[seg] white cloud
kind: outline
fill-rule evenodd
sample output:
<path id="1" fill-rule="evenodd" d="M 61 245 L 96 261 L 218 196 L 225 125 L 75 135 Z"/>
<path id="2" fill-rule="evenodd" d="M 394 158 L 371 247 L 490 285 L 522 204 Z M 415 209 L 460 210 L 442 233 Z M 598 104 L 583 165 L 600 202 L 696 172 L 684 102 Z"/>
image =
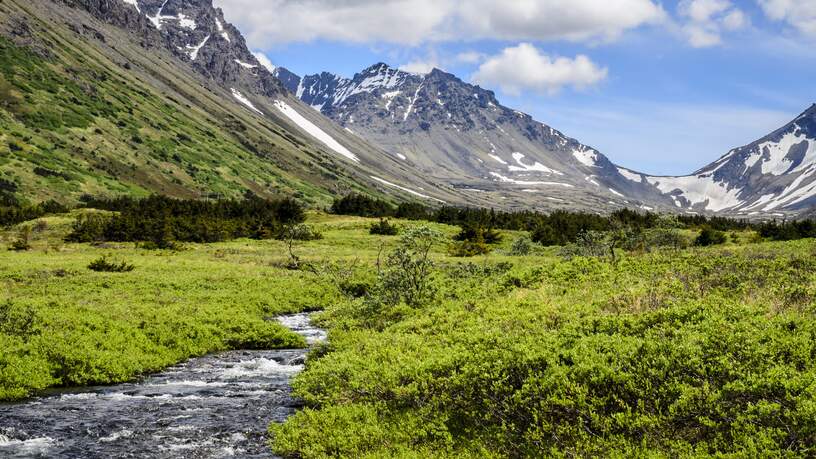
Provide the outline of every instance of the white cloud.
<path id="1" fill-rule="evenodd" d="M 569 86 L 579 89 L 594 85 L 604 80 L 608 72 L 607 68 L 600 68 L 586 56 L 580 54 L 573 59 L 562 57 L 551 57 L 542 53 L 530 43 L 522 43 L 517 46 L 504 49 L 500 54 L 490 57 L 480 66 L 473 79 L 478 84 L 500 87 L 507 94 L 517 94 L 526 89 L 549 94 L 555 93 L 565 86 Z"/>
<path id="2" fill-rule="evenodd" d="M 276 67 L 267 56 L 263 53 L 259 51 L 254 51 L 253 54 L 261 65 L 271 72 L 275 71 Z"/>
<path id="3" fill-rule="evenodd" d="M 690 45 L 696 48 L 701 48 L 715 46 L 721 44 L 722 40 L 719 31 L 716 27 L 712 27 L 702 24 L 691 23 L 684 26 L 683 30 Z"/>
<path id="4" fill-rule="evenodd" d="M 457 54 L 454 59 L 457 63 L 471 64 L 476 64 L 482 62 L 486 58 L 485 54 L 475 51 L 468 51 Z"/>
<path id="5" fill-rule="evenodd" d="M 419 74 L 426 74 L 431 72 L 434 68 L 438 68 L 440 67 L 439 63 L 433 60 L 415 60 L 400 66 L 399 69 L 407 72 Z"/>
<path id="6" fill-rule="evenodd" d="M 746 15 L 741 10 L 735 9 L 723 17 L 722 22 L 723 26 L 728 30 L 732 31 L 734 30 L 738 30 L 747 26 L 749 21 Z"/>
<path id="7" fill-rule="evenodd" d="M 723 31 L 735 31 L 746 27 L 749 22 L 748 18 L 742 10 L 733 6 L 731 0 L 682 0 L 677 7 L 678 15 L 686 21 L 682 26 L 682 31 L 691 46 L 699 48 L 715 46 L 721 44 Z"/>
<path id="8" fill-rule="evenodd" d="M 433 41 L 490 39 L 513 40 L 613 40 L 626 30 L 663 21 L 665 13 L 655 0 L 517 0 L 503 2 L 488 0 L 215 0 L 216 6 L 222 7 L 229 19 L 245 32 L 251 45 L 260 47 L 293 42 L 303 42 L 322 39 L 356 43 L 378 42 L 414 45 Z"/>
<path id="9" fill-rule="evenodd" d="M 784 21 L 800 33 L 812 37 L 816 37 L 816 1 L 810 0 L 757 0 L 767 17 L 776 21 Z"/>
<path id="10" fill-rule="evenodd" d="M 726 0 L 686 0 L 680 4 L 681 12 L 695 22 L 705 22 L 711 20 L 713 16 L 722 13 L 731 7 L 730 1 Z"/>

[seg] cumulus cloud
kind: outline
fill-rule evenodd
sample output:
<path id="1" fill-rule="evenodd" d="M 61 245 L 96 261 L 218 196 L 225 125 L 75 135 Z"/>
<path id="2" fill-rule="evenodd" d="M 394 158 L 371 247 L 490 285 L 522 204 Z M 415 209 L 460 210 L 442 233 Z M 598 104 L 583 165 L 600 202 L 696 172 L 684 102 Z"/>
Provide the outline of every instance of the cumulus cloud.
<path id="1" fill-rule="evenodd" d="M 415 60 L 400 66 L 400 70 L 407 72 L 419 74 L 426 74 L 430 72 L 435 68 L 440 68 L 439 63 L 434 60 Z"/>
<path id="2" fill-rule="evenodd" d="M 457 54 L 454 59 L 457 63 L 472 64 L 476 64 L 482 62 L 486 57 L 486 55 L 480 52 L 474 51 L 468 51 Z"/>
<path id="3" fill-rule="evenodd" d="M 800 33 L 812 37 L 816 37 L 816 2 L 810 0 L 806 1 L 800 0 L 757 0 L 765 14 L 768 18 L 777 21 L 784 21 Z"/>
<path id="4" fill-rule="evenodd" d="M 748 26 L 748 18 L 743 11 L 733 5 L 730 0 L 682 0 L 677 7 L 679 16 L 686 21 L 682 26 L 682 31 L 691 46 L 699 48 L 715 46 L 722 43 L 722 35 L 724 31 L 735 31 Z"/>
<path id="5" fill-rule="evenodd" d="M 579 55 L 574 58 L 560 57 L 551 57 L 542 53 L 530 43 L 522 43 L 517 46 L 507 48 L 497 55 L 489 57 L 479 68 L 473 78 L 474 82 L 482 85 L 499 87 L 508 94 L 518 94 L 525 90 L 531 90 L 542 93 L 553 94 L 568 86 L 580 89 L 595 85 L 607 78 L 608 69 L 597 66 L 586 55 Z"/>
<path id="6" fill-rule="evenodd" d="M 613 40 L 627 30 L 662 21 L 666 15 L 655 0 L 518 0 L 503 2 L 492 0 L 215 0 L 216 5 L 223 8 L 228 19 L 245 31 L 251 45 L 259 47 L 292 42 L 304 42 L 323 39 L 356 43 L 378 42 L 413 45 L 434 41 L 491 39 L 512 40 Z"/>

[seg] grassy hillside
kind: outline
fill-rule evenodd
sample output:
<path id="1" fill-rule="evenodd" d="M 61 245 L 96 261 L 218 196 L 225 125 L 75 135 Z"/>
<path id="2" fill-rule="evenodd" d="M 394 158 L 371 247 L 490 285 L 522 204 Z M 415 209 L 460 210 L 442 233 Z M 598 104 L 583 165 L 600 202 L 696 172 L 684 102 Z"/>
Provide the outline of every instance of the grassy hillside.
<path id="1" fill-rule="evenodd" d="M 249 191 L 266 196 L 289 194 L 317 204 L 328 204 L 331 190 L 359 187 L 348 171 L 275 123 L 258 119 L 232 101 L 224 99 L 223 90 L 202 79 L 157 47 L 144 48 L 124 31 L 92 21 L 91 17 L 62 17 L 57 14 L 78 14 L 47 3 L 24 4 L 12 1 L 0 3 L 0 192 L 31 203 L 52 198 L 71 204 L 84 194 L 116 194 L 143 195 L 156 192 L 178 197 L 237 196 Z"/>

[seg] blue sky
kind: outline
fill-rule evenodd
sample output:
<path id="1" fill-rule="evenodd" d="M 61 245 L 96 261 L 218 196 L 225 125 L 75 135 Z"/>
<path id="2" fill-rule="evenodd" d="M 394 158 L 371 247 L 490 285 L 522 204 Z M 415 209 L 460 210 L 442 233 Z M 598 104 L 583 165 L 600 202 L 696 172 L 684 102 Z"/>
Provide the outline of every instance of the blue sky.
<path id="1" fill-rule="evenodd" d="M 788 122 L 816 100 L 816 0 L 684 0 L 659 2 L 655 0 L 515 0 L 508 2 L 473 0 L 216 0 L 228 19 L 244 33 L 251 49 L 263 52 L 274 63 L 302 75 L 326 71 L 349 76 L 379 61 L 418 72 L 437 67 L 496 92 L 499 100 L 601 151 L 614 162 L 643 172 L 666 175 L 691 173 L 735 147 L 751 142 Z"/>

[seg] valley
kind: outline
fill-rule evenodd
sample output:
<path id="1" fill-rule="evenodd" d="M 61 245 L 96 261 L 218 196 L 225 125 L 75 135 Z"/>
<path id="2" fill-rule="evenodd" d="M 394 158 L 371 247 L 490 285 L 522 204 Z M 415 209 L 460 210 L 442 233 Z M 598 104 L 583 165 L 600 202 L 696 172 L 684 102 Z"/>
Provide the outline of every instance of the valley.
<path id="1" fill-rule="evenodd" d="M 369 235 L 374 218 L 309 213 L 305 222 L 323 238 L 294 243 L 299 268 L 292 269 L 286 241 L 241 239 L 209 244 L 188 243 L 165 250 L 139 248 L 131 243 L 64 243 L 80 211 L 38 219 L 27 251 L 0 251 L 0 278 L 4 284 L 0 385 L 3 399 L 26 397 L 51 386 L 66 387 L 122 383 L 193 357 L 231 349 L 302 348 L 304 341 L 274 320 L 279 314 L 317 309 L 316 322 L 328 330 L 328 343 L 311 349 L 304 372 L 294 380 L 294 394 L 306 406 L 285 422 L 269 414 L 270 435 L 245 427 L 237 446 L 254 451 L 266 442 L 283 457 L 368 456 L 536 456 L 568 451 L 578 454 L 647 454 L 805 452 L 810 442 L 809 392 L 816 370 L 813 365 L 813 241 L 763 242 L 753 230 L 729 231 L 724 245 L 683 248 L 699 236 L 693 229 L 677 231 L 678 247 L 639 246 L 596 253 L 520 243 L 526 233 L 503 230 L 488 254 L 469 259 L 452 255 L 457 226 L 394 219 L 399 236 Z M 218 391 L 183 387 L 163 402 L 201 407 L 222 403 Z M 39 437 L 2 415 L 0 451 Z M 409 295 L 403 254 L 428 270 L 417 280 L 428 287 L 420 296 Z M 211 425 L 200 425 L 197 433 L 180 444 L 231 446 Z M 94 272 L 88 264 L 102 256 L 134 266 L 131 272 Z M 127 428 L 134 439 L 148 435 L 154 418 L 143 427 L 112 423 L 99 431 L 100 437 Z M 279 397 L 264 385 L 251 395 L 271 404 Z M 45 454 L 56 453 L 69 444 L 51 435 Z M 17 237 L 19 225 L 1 234 L 6 245 Z M 124 441 L 98 444 L 103 456 Z M 167 429 L 184 428 L 186 419 L 167 420 Z M 114 389 L 101 388 L 100 403 Z M 183 449 L 165 456 L 184 457 Z M 194 394 L 201 402 L 184 401 Z"/>
<path id="2" fill-rule="evenodd" d="M 758 1 L 752 10 L 728 1 L 685 0 L 664 5 L 648 0 L 624 0 L 613 5 L 595 0 L 508 2 L 277 2 L 189 0 L 0 0 L 0 457 L 290 458 L 763 457 L 813 457 L 816 443 L 816 104 L 790 119 L 787 110 L 813 100 L 768 84 L 770 66 L 792 80 L 791 61 L 807 62 L 808 51 L 787 45 L 770 59 L 754 34 L 770 23 L 788 22 L 774 34 L 794 42 L 799 25 L 791 3 Z M 722 126 L 763 125 L 722 156 L 687 175 L 645 174 L 634 164 L 618 164 L 614 155 L 549 124 L 564 117 L 552 110 L 522 112 L 499 101 L 517 96 L 595 104 L 603 123 L 642 123 L 651 113 L 627 116 L 614 101 L 663 96 L 668 103 L 696 84 L 699 93 L 742 108 L 717 112 L 715 101 L 697 99 L 693 113 L 715 112 L 692 122 L 701 136 Z M 634 136 L 657 140 L 646 154 L 662 160 L 667 143 L 693 141 L 644 131 Z M 733 101 L 736 93 L 786 110 L 756 109 Z M 723 43 L 737 33 L 756 49 L 739 53 Z M 757 80 L 721 87 L 737 70 Z M 732 63 L 744 54 L 762 57 L 741 67 Z M 423 62 L 407 60 L 427 49 Z"/>

